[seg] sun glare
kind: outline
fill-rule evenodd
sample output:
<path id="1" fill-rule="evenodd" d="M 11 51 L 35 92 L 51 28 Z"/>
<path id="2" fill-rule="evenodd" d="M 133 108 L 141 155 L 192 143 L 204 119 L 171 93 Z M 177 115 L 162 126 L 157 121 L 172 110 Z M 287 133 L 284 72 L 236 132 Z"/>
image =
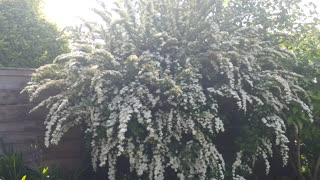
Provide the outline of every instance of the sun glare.
<path id="1" fill-rule="evenodd" d="M 96 21 L 97 17 L 90 9 L 98 6 L 95 0 L 45 0 L 44 9 L 44 13 L 48 19 L 49 20 L 58 24 L 59 27 L 63 28 L 63 27 L 75 25 L 81 22 L 79 18 L 79 17 L 92 21 L 90 20 Z M 317 9 L 319 13 L 320 11 L 320 1 L 318 0 L 302 0 L 302 4 L 307 4 L 310 2 L 312 2 L 317 5 Z M 110 6 L 114 0 L 104 0 L 103 2 Z M 308 11 L 308 8 L 304 10 Z M 306 7 L 301 7 L 304 8 Z"/>
<path id="2" fill-rule="evenodd" d="M 89 9 L 96 7 L 97 5 L 96 1 L 94 0 L 46 0 L 44 6 L 44 13 L 47 18 L 51 21 L 57 23 L 59 27 L 63 27 L 75 25 L 79 23 L 80 22 L 79 17 L 89 20 L 96 20 L 94 19 L 98 17 L 94 15 L 94 13 Z M 114 1 L 110 0 L 107 0 L 109 1 L 103 1 L 111 4 Z"/>

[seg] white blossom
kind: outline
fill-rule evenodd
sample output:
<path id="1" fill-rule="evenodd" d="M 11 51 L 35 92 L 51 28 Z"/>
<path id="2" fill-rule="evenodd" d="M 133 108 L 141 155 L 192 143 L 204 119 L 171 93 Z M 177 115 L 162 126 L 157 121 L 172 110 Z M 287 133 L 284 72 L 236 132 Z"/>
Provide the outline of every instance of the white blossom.
<path id="1" fill-rule="evenodd" d="M 232 165 L 232 178 L 236 180 L 242 180 L 251 174 L 257 159 L 263 158 L 267 175 L 270 170 L 270 159 L 274 157 L 273 148 L 279 148 L 284 166 L 288 163 L 287 112 L 292 105 L 296 105 L 312 121 L 312 109 L 306 93 L 296 80 L 301 77 L 282 68 L 280 63 L 275 62 L 279 58 L 288 58 L 288 53 L 273 47 L 259 36 L 259 27 L 247 26 L 230 30 L 223 27 L 212 13 L 205 17 L 195 8 L 191 17 L 187 15 L 190 10 L 189 1 L 177 3 L 178 10 L 168 7 L 171 1 L 150 1 L 135 6 L 128 1 L 124 1 L 107 17 L 117 14 L 121 19 L 105 18 L 111 21 L 102 26 L 92 26 L 91 31 L 82 32 L 83 37 L 71 53 L 59 56 L 55 60 L 53 64 L 39 68 L 24 91 L 30 93 L 30 100 L 35 100 L 44 92 L 53 88 L 55 94 L 47 98 L 34 108 L 47 107 L 48 113 L 44 123 L 46 127 L 45 138 L 45 145 L 58 144 L 62 137 L 70 128 L 80 124 L 86 125 L 85 132 L 91 144 L 92 165 L 95 170 L 99 166 L 107 166 L 109 180 L 118 179 L 116 166 L 119 155 L 128 158 L 131 173 L 157 180 L 164 180 L 167 168 L 171 168 L 181 180 L 199 180 L 214 179 L 221 180 L 225 178 L 226 168 L 231 166 L 224 161 L 224 152 L 220 152 L 217 142 L 223 133 L 229 133 L 235 131 L 228 125 L 241 124 L 256 134 L 258 138 L 253 140 L 257 147 L 249 152 L 256 152 L 249 155 L 245 145 L 235 154 L 236 158 Z M 195 16 L 202 20 L 195 22 L 185 20 Z M 211 12 L 212 8 L 202 4 L 204 8 Z M 170 13 L 180 15 L 173 18 Z M 162 9 L 167 9 L 169 13 L 164 13 Z M 256 129 L 262 127 L 261 131 Z"/>

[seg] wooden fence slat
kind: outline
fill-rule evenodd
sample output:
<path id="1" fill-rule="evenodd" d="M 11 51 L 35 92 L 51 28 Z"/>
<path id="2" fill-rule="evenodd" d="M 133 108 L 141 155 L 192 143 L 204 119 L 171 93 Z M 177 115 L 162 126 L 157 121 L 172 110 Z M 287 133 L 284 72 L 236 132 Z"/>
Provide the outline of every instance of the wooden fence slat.
<path id="1" fill-rule="evenodd" d="M 45 129 L 43 123 L 47 110 L 43 109 L 30 114 L 29 112 L 35 105 L 28 102 L 27 94 L 20 94 L 21 91 L 30 79 L 33 71 L 32 69 L 2 68 L 0 68 L 0 136 L 7 145 L 13 147 L 18 151 L 22 151 L 28 163 L 32 161 L 32 157 L 36 150 L 31 147 L 32 144 L 38 144 L 39 147 L 44 147 L 43 142 Z M 67 133 L 58 146 L 53 146 L 43 150 L 44 164 L 41 165 L 57 165 L 70 170 L 78 168 L 81 164 L 84 155 L 83 153 L 84 145 L 82 139 L 82 135 L 80 129 L 75 129 Z M 37 101 L 49 96 L 53 92 L 48 92 L 43 95 Z"/>

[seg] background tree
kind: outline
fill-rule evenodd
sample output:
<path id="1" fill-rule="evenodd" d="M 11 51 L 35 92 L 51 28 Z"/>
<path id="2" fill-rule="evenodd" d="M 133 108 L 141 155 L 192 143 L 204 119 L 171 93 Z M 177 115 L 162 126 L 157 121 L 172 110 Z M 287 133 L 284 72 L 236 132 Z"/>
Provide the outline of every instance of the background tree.
<path id="1" fill-rule="evenodd" d="M 289 121 L 289 129 L 288 136 L 290 140 L 290 166 L 288 171 L 296 173 L 287 174 L 290 180 L 294 178 L 305 179 L 319 179 L 320 163 L 319 148 L 320 140 L 317 138 L 320 134 L 320 125 L 319 103 L 320 95 L 319 86 L 320 52 L 319 41 L 320 37 L 319 24 L 319 14 L 316 7 L 313 3 L 304 4 L 299 0 L 279 1 L 275 0 L 267 1 L 238 1 L 227 1 L 226 9 L 228 10 L 228 15 L 234 23 L 239 26 L 256 26 L 263 27 L 260 35 L 270 42 L 275 46 L 280 46 L 295 53 L 296 58 L 289 59 L 291 62 L 281 60 L 280 62 L 285 68 L 304 76 L 298 83 L 306 90 L 310 97 L 314 111 L 314 123 L 310 123 L 304 115 L 305 114 L 294 108 L 288 113 Z M 278 162 L 276 161 L 271 166 L 274 170 L 279 169 L 278 173 L 273 172 L 275 176 L 279 176 L 284 169 L 277 167 Z"/>
<path id="2" fill-rule="evenodd" d="M 87 135 L 90 141 L 93 167 L 107 166 L 109 179 L 129 178 L 156 179 L 174 178 L 183 179 L 243 179 L 247 178 L 272 179 L 274 170 L 280 166 L 286 166 L 290 156 L 290 115 L 296 110 L 309 123 L 313 122 L 313 117 L 310 98 L 307 91 L 301 87 L 302 76 L 297 74 L 292 68 L 296 63 L 294 54 L 282 48 L 279 39 L 294 24 L 289 17 L 296 16 L 297 1 L 242 1 L 214 1 L 208 0 L 192 1 L 166 0 L 160 1 L 146 0 L 118 2 L 111 13 L 101 1 L 101 9 L 94 10 L 103 20 L 104 24 L 84 23 L 85 30 L 80 32 L 75 40 L 78 44 L 75 51 L 57 57 L 54 62 L 38 69 L 25 91 L 29 92 L 31 100 L 48 88 L 55 88 L 59 92 L 40 103 L 35 109 L 44 106 L 49 107 L 49 113 L 45 122 L 47 130 L 45 140 L 46 145 L 57 144 L 69 129 L 80 124 L 85 125 Z M 127 162 L 127 173 L 118 173 L 123 169 L 117 165 L 122 161 Z"/>
<path id="3" fill-rule="evenodd" d="M 55 25 L 48 22 L 41 13 L 41 0 L 0 0 L 0 66 L 11 67 L 38 67 L 47 63 L 49 63 L 58 55 L 68 51 L 68 45 L 67 40 L 63 38 Z"/>
<path id="4" fill-rule="evenodd" d="M 307 91 L 311 99 L 314 111 L 315 122 L 311 124 L 305 121 L 305 117 L 296 111 L 292 112 L 290 119 L 291 124 L 294 129 L 292 132 L 292 142 L 292 154 L 291 158 L 293 169 L 298 174 L 305 177 L 305 179 L 311 179 L 315 180 L 320 178 L 320 159 L 319 146 L 320 142 L 318 137 L 320 136 L 320 83 L 319 81 L 320 77 L 320 49 L 319 44 L 320 32 L 319 27 L 317 27 L 319 21 L 316 17 L 313 21 L 308 21 L 298 28 L 292 30 L 290 35 L 285 38 L 281 38 L 280 41 L 283 46 L 294 51 L 299 60 L 294 66 L 288 67 L 300 74 L 304 75 L 304 80 L 300 83 Z"/>

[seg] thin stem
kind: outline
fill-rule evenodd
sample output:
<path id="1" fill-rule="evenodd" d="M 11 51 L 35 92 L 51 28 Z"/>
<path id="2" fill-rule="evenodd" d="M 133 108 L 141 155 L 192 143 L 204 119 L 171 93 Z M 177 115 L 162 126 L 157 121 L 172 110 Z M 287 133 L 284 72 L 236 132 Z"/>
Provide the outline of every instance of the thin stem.
<path id="1" fill-rule="evenodd" d="M 315 167 L 313 176 L 313 180 L 317 180 L 318 178 L 317 179 L 320 168 L 320 153 L 317 159 Z"/>

